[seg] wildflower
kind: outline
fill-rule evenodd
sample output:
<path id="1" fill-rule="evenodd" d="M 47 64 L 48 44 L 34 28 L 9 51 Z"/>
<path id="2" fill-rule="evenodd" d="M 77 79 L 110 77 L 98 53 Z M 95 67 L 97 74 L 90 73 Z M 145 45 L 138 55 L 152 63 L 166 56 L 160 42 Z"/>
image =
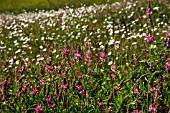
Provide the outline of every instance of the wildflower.
<path id="1" fill-rule="evenodd" d="M 59 96 L 59 92 L 58 83 L 55 89 L 54 94 L 55 95 Z"/>
<path id="2" fill-rule="evenodd" d="M 84 90 L 84 88 L 81 82 L 79 81 L 76 86 L 75 89 L 78 93 L 79 97 L 83 97 L 82 98 L 86 96 L 86 94 Z"/>
<path id="3" fill-rule="evenodd" d="M 69 50 L 65 48 L 62 52 L 62 54 L 61 52 L 62 56 L 67 56 L 69 54 Z"/>
<path id="4" fill-rule="evenodd" d="M 167 37 L 164 41 L 164 48 L 165 46 L 168 50 L 170 47 L 170 39 L 168 38 Z"/>
<path id="5" fill-rule="evenodd" d="M 35 110 L 36 112 L 37 113 L 43 113 L 44 112 L 40 105 L 36 106 Z"/>
<path id="6" fill-rule="evenodd" d="M 44 80 L 42 79 L 40 79 L 41 85 L 44 86 L 45 84 Z"/>
<path id="7" fill-rule="evenodd" d="M 140 93 L 138 90 L 138 88 L 134 88 L 134 93 L 135 95 L 139 95 Z"/>
<path id="8" fill-rule="evenodd" d="M 74 53 L 74 56 L 78 59 L 80 60 L 82 58 L 81 55 L 82 54 Z"/>
<path id="9" fill-rule="evenodd" d="M 53 71 L 53 67 L 48 65 L 46 65 L 45 70 L 47 72 L 52 72 Z"/>
<path id="10" fill-rule="evenodd" d="M 1 67 L 4 71 L 5 67 L 3 64 Z"/>
<path id="11" fill-rule="evenodd" d="M 62 80 L 61 88 L 65 90 L 67 90 L 68 86 L 66 83 L 66 78 L 63 79 L 65 80 Z"/>
<path id="12" fill-rule="evenodd" d="M 156 109 L 154 105 L 152 103 L 149 107 L 149 110 L 147 111 L 152 112 L 156 112 Z"/>
<path id="13" fill-rule="evenodd" d="M 85 78 L 86 74 L 82 74 L 79 76 L 79 80 L 81 80 L 84 76 Z"/>
<path id="14" fill-rule="evenodd" d="M 51 61 L 51 57 L 47 57 L 46 59 L 47 63 L 50 63 Z"/>
<path id="15" fill-rule="evenodd" d="M 120 44 L 115 44 L 115 48 L 117 51 L 120 47 Z"/>
<path id="16" fill-rule="evenodd" d="M 134 113 L 140 113 L 140 110 L 138 109 L 134 111 L 132 112 Z"/>
<path id="17" fill-rule="evenodd" d="M 117 70 L 117 66 L 115 64 L 111 66 L 111 70 L 114 72 L 118 71 Z"/>
<path id="18" fill-rule="evenodd" d="M 101 106 L 103 105 L 103 103 L 101 99 L 98 99 L 98 105 Z"/>
<path id="19" fill-rule="evenodd" d="M 154 36 L 146 35 L 145 40 L 148 44 L 149 43 L 153 41 L 154 40 Z"/>
<path id="20" fill-rule="evenodd" d="M 165 62 L 165 69 L 168 71 L 170 71 L 170 58 L 167 58 Z"/>
<path id="21" fill-rule="evenodd" d="M 33 96 L 37 94 L 39 94 L 39 90 L 38 87 L 34 87 L 32 90 L 32 94 Z"/>
<path id="22" fill-rule="evenodd" d="M 156 90 L 156 88 L 152 86 L 150 88 L 150 92 L 155 92 Z"/>
<path id="23" fill-rule="evenodd" d="M 110 65 L 114 62 L 111 61 L 107 64 Z"/>
<path id="24" fill-rule="evenodd" d="M 152 14 L 152 10 L 149 8 L 147 8 L 146 11 L 146 16 L 148 16 Z"/>
<path id="25" fill-rule="evenodd" d="M 24 71 L 25 66 L 23 66 L 19 68 L 18 71 L 20 73 Z"/>
<path id="26" fill-rule="evenodd" d="M 127 69 L 125 73 L 126 73 L 127 76 L 129 73 L 129 71 Z"/>
<path id="27" fill-rule="evenodd" d="M 154 49 L 156 48 L 156 45 L 151 44 L 151 47 L 149 48 Z"/>
<path id="28" fill-rule="evenodd" d="M 52 100 L 52 98 L 53 97 L 47 96 L 45 100 L 45 102 L 48 106 L 50 109 L 50 107 L 54 107 L 55 105 Z"/>
<path id="29" fill-rule="evenodd" d="M 17 60 L 16 63 L 17 66 L 19 64 L 19 60 Z"/>
<path id="30" fill-rule="evenodd" d="M 159 7 L 154 7 L 153 10 L 157 10 L 158 12 Z"/>
<path id="31" fill-rule="evenodd" d="M 43 73 L 42 72 L 37 73 L 40 74 L 38 75 L 42 77 L 43 75 Z"/>
<path id="32" fill-rule="evenodd" d="M 83 91 L 82 89 L 79 93 L 82 98 L 86 96 L 84 89 Z"/>
<path id="33" fill-rule="evenodd" d="M 104 62 L 106 61 L 107 57 L 107 56 L 104 52 L 100 52 L 100 60 Z"/>

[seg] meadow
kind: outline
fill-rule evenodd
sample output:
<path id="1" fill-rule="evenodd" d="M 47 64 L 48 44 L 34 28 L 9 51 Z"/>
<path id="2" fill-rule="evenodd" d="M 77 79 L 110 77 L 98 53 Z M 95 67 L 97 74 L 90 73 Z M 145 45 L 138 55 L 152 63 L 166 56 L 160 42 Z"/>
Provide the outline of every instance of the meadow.
<path id="1" fill-rule="evenodd" d="M 111 4 L 107 3 L 98 5 L 96 4 L 88 6 L 84 5 L 78 8 L 73 8 L 69 6 L 58 10 L 38 10 L 30 12 L 24 12 L 16 15 L 12 14 L 1 14 L 0 17 L 0 113 L 7 113 L 13 112 L 20 113 L 29 113 L 33 112 L 40 113 L 125 113 L 166 113 L 170 112 L 170 7 L 159 1 L 150 0 L 151 1 L 140 1 L 121 3 L 117 2 Z"/>
<path id="2" fill-rule="evenodd" d="M 94 4 L 94 3 L 99 5 L 100 4 L 106 3 L 106 2 L 110 4 L 110 3 L 122 1 L 124 0 L 106 0 L 108 1 L 104 0 L 0 0 L 0 13 L 9 13 L 13 12 L 15 14 L 21 13 L 25 11 L 34 11 L 35 9 L 40 10 L 48 10 L 52 9 L 59 10 L 57 9 L 62 8 L 66 6 L 66 5 L 72 8 L 76 8 L 81 6 L 82 4 L 89 5 L 87 6 Z M 131 0 L 127 0 L 125 1 L 129 1 Z"/>

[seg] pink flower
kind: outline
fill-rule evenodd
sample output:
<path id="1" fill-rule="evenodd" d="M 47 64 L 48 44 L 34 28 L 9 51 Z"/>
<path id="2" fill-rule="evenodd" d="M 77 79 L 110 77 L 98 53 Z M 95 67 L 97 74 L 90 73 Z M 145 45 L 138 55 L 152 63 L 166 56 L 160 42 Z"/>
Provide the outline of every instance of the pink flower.
<path id="1" fill-rule="evenodd" d="M 154 40 L 154 36 L 147 35 L 145 38 L 145 41 L 148 43 L 152 42 Z"/>
<path id="2" fill-rule="evenodd" d="M 105 53 L 103 52 L 100 53 L 100 58 L 101 58 L 105 57 Z"/>
<path id="3" fill-rule="evenodd" d="M 134 113 L 140 113 L 140 110 L 138 109 L 133 112 Z"/>
<path id="4" fill-rule="evenodd" d="M 82 54 L 74 53 L 74 55 L 77 59 L 81 59 L 82 58 L 81 55 Z"/>
<path id="5" fill-rule="evenodd" d="M 62 80 L 61 88 L 65 90 L 67 90 L 68 86 L 66 83 L 66 78 L 63 79 L 65 80 Z"/>
<path id="6" fill-rule="evenodd" d="M 116 65 L 112 65 L 111 68 L 112 71 L 115 72 L 117 71 L 117 66 Z"/>
<path id="7" fill-rule="evenodd" d="M 48 96 L 47 96 L 45 100 L 45 102 L 48 106 L 50 109 L 50 107 L 54 107 L 55 105 L 53 102 L 53 101 L 52 97 Z"/>
<path id="8" fill-rule="evenodd" d="M 26 52 L 24 51 L 21 52 L 23 53 L 21 54 L 26 55 Z"/>
<path id="9" fill-rule="evenodd" d="M 134 88 L 134 93 L 135 95 L 139 95 L 140 93 L 138 90 L 138 88 Z"/>
<path id="10" fill-rule="evenodd" d="M 5 66 L 3 64 L 1 68 L 4 70 L 5 68 Z"/>
<path id="11" fill-rule="evenodd" d="M 41 85 L 44 86 L 45 84 L 44 80 L 42 79 L 40 79 Z"/>
<path id="12" fill-rule="evenodd" d="M 43 74 L 42 72 L 41 72 L 39 72 L 39 76 L 41 76 L 42 78 Z"/>
<path id="13" fill-rule="evenodd" d="M 36 112 L 37 113 L 43 113 L 44 112 L 40 105 L 36 106 L 35 110 Z"/>
<path id="14" fill-rule="evenodd" d="M 23 66 L 19 68 L 18 71 L 20 73 L 24 71 L 25 66 Z"/>
<path id="15" fill-rule="evenodd" d="M 152 14 L 152 12 L 150 8 L 147 8 L 146 11 L 146 16 L 148 16 Z"/>
<path id="16" fill-rule="evenodd" d="M 120 47 L 120 44 L 115 44 L 115 48 L 117 51 Z"/>
<path id="17" fill-rule="evenodd" d="M 167 58 L 165 62 L 165 69 L 168 71 L 170 71 L 170 58 Z"/>
<path id="18" fill-rule="evenodd" d="M 128 69 L 127 71 L 126 69 L 126 75 L 130 74 L 129 73 Z"/>
<path id="19" fill-rule="evenodd" d="M 98 99 L 98 105 L 101 106 L 103 105 L 103 101 L 102 103 L 101 99 Z"/>
<path id="20" fill-rule="evenodd" d="M 91 41 L 88 41 L 88 46 L 91 46 L 92 45 Z"/>
<path id="21" fill-rule="evenodd" d="M 53 67 L 48 65 L 46 65 L 45 70 L 47 72 L 52 72 L 53 71 Z"/>
<path id="22" fill-rule="evenodd" d="M 150 92 L 155 92 L 156 91 L 155 87 L 150 87 Z"/>
<path id="23" fill-rule="evenodd" d="M 100 52 L 100 60 L 103 62 L 105 62 L 107 58 L 107 56 L 104 52 Z"/>
<path id="24" fill-rule="evenodd" d="M 47 57 L 46 59 L 47 63 L 51 62 L 51 57 Z"/>
<path id="25" fill-rule="evenodd" d="M 39 94 L 39 90 L 38 87 L 34 87 L 32 90 L 32 94 L 33 96 L 37 94 Z"/>
<path id="26" fill-rule="evenodd" d="M 67 56 L 69 54 L 69 50 L 65 48 L 62 52 L 62 54 L 61 52 L 62 56 Z"/>
<path id="27" fill-rule="evenodd" d="M 149 107 L 149 110 L 147 111 L 152 112 L 156 112 L 156 109 L 154 105 L 152 103 Z"/>
<path id="28" fill-rule="evenodd" d="M 39 67 L 42 67 L 43 65 L 43 63 L 41 61 L 39 64 Z"/>

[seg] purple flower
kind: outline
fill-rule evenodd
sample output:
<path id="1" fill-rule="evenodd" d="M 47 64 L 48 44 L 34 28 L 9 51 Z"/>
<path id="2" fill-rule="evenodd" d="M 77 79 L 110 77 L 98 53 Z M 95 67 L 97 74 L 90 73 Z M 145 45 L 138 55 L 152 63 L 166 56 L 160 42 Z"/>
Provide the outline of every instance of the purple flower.
<path id="1" fill-rule="evenodd" d="M 105 57 L 105 53 L 103 52 L 100 53 L 100 58 L 101 58 Z"/>
<path id="2" fill-rule="evenodd" d="M 154 40 L 154 36 L 146 35 L 145 40 L 148 44 L 149 43 L 153 41 Z"/>
<path id="3" fill-rule="evenodd" d="M 167 37 L 164 41 L 164 47 L 167 47 L 168 50 L 170 47 L 170 39 L 168 38 Z"/>

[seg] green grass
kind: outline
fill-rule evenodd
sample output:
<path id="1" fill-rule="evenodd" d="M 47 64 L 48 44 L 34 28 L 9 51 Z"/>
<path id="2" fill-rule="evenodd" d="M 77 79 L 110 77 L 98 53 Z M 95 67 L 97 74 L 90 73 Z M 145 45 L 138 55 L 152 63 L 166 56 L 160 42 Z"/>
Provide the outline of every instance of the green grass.
<path id="1" fill-rule="evenodd" d="M 81 4 L 91 5 L 95 3 L 98 4 L 102 4 L 108 2 L 105 0 L 0 0 L 0 5 L 1 5 L 0 9 L 0 13 L 7 13 L 11 12 L 16 13 L 22 12 L 24 10 L 28 11 L 32 11 L 36 9 L 47 9 L 45 10 L 53 9 L 57 10 L 59 8 L 63 7 L 67 5 L 74 7 L 78 7 L 82 5 Z M 110 0 L 109 3 L 111 3 L 119 1 L 124 1 L 122 0 Z"/>

